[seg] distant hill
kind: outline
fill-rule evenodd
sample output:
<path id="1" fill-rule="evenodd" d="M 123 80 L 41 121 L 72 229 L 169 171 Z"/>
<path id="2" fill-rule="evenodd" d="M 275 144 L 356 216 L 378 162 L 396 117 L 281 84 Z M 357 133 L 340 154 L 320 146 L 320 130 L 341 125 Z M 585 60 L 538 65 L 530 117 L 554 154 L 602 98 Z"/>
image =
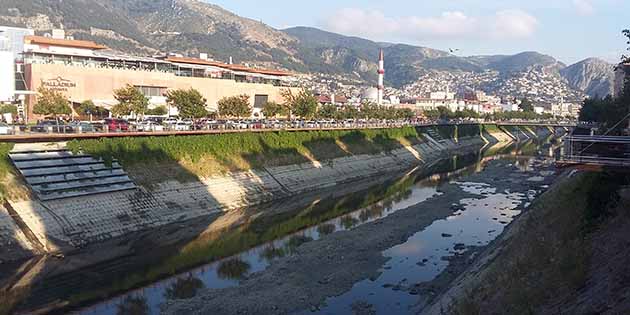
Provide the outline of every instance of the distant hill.
<path id="1" fill-rule="evenodd" d="M 376 79 L 377 57 L 379 49 L 384 48 L 386 56 L 387 84 L 398 87 L 414 82 L 426 71 L 463 72 L 497 71 L 507 79 L 514 73 L 537 67 L 556 73 L 560 71 L 573 87 L 591 93 L 605 93 L 609 76 L 605 69 L 594 64 L 566 67 L 552 57 L 533 52 L 526 52 L 511 56 L 482 56 L 464 57 L 456 56 L 440 50 L 403 44 L 379 43 L 360 38 L 345 36 L 308 27 L 297 27 L 284 30 L 278 30 L 258 21 L 238 16 L 218 6 L 195 0 L 0 0 L 0 24 L 31 27 L 41 34 L 55 28 L 65 27 L 67 33 L 78 39 L 94 40 L 118 51 L 148 55 L 158 52 L 177 52 L 193 56 L 203 52 L 208 53 L 212 58 L 225 61 L 232 57 L 236 62 L 256 64 L 287 69 L 299 72 L 312 72 L 350 76 L 373 85 Z"/>
<path id="2" fill-rule="evenodd" d="M 596 96 L 603 97 L 614 93 L 615 85 L 615 66 L 600 59 L 594 58 L 589 58 L 560 70 L 561 75 L 565 78 L 572 87 L 579 90 L 585 91 L 585 93 L 591 96 Z"/>

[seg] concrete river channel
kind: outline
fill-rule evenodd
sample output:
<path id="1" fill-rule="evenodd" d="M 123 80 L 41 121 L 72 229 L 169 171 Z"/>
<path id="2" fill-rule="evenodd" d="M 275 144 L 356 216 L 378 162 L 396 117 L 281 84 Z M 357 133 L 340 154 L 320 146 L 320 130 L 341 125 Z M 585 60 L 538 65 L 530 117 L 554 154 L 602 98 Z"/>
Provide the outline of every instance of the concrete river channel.
<path id="1" fill-rule="evenodd" d="M 26 309 L 37 309 L 37 304 L 56 299 L 92 301 L 85 304 L 64 307 L 42 313 L 94 315 L 139 314 L 161 314 L 167 304 L 193 298 L 203 291 L 211 290 L 220 296 L 222 290 L 234 289 L 253 275 L 265 273 L 275 260 L 290 258 L 304 243 L 318 242 L 337 233 L 346 233 L 381 220 L 391 220 L 402 211 L 426 211 L 432 207 L 448 207 L 447 213 L 410 236 L 397 241 L 382 253 L 384 263 L 375 273 L 370 271 L 363 279 L 326 297 L 323 303 L 292 311 L 297 314 L 412 314 L 438 293 L 440 285 L 450 280 L 487 245 L 502 233 L 503 229 L 552 183 L 556 175 L 553 162 L 561 144 L 558 140 L 549 138 L 545 141 L 512 143 L 498 147 L 485 147 L 474 153 L 462 156 L 454 155 L 422 169 L 413 169 L 389 178 L 374 179 L 362 184 L 360 190 L 347 193 L 340 189 L 258 207 L 268 209 L 281 208 L 292 209 L 274 215 L 258 216 L 262 211 L 253 211 L 246 223 L 207 235 L 195 237 L 174 246 L 152 249 L 149 258 L 144 255 L 129 255 L 68 276 L 63 279 L 52 279 L 36 295 L 25 299 Z M 81 279 L 84 273 L 100 273 L 102 281 L 97 284 L 84 283 Z M 170 276 L 163 277 L 165 269 Z"/>

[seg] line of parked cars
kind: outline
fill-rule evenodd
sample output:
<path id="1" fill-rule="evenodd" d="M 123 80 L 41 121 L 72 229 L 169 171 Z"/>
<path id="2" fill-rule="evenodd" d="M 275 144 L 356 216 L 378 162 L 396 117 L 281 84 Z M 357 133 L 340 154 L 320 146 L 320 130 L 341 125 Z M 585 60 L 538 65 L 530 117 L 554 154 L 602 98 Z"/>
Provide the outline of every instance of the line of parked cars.
<path id="1" fill-rule="evenodd" d="M 86 133 L 107 131 L 112 132 L 122 132 L 133 131 L 148 132 L 171 131 L 212 130 L 273 129 L 320 128 L 336 128 L 367 127 L 386 124 L 410 124 L 414 122 L 389 121 L 345 120 L 279 120 L 275 119 L 259 120 L 244 119 L 236 120 L 218 120 L 205 118 L 196 120 L 173 117 L 166 118 L 158 117 L 149 117 L 142 120 L 129 120 L 114 118 L 109 118 L 96 122 L 75 121 L 67 122 L 60 120 L 43 120 L 32 126 L 20 126 L 21 132 L 46 133 Z M 14 134 L 14 127 L 0 122 L 0 134 Z"/>

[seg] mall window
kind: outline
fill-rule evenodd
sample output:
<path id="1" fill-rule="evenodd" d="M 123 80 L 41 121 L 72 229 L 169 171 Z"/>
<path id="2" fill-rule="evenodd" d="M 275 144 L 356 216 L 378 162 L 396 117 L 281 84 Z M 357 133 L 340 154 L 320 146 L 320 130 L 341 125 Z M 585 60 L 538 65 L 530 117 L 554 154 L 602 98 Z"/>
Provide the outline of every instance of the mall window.
<path id="1" fill-rule="evenodd" d="M 136 87 L 144 96 L 149 97 L 159 97 L 163 96 L 166 90 L 166 87 L 145 86 L 136 86 Z"/>
<path id="2" fill-rule="evenodd" d="M 254 108 L 262 108 L 264 104 L 268 102 L 268 95 L 258 95 L 258 93 L 255 97 Z"/>

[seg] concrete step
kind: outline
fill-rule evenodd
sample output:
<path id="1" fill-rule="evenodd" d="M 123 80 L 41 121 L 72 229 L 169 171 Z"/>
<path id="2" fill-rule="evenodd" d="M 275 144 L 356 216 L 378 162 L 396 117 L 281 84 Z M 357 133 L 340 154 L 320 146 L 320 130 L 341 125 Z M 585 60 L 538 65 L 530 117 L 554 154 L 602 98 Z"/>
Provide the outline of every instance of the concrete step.
<path id="1" fill-rule="evenodd" d="M 136 189 L 136 185 L 131 182 L 126 183 L 114 185 L 101 186 L 85 187 L 81 190 L 59 191 L 43 194 L 39 196 L 41 200 L 45 201 L 68 198 L 107 193 Z"/>
<path id="2" fill-rule="evenodd" d="M 91 187 L 113 185 L 126 183 L 131 182 L 130 178 L 126 174 L 120 176 L 104 178 L 90 179 L 76 181 L 53 183 L 43 183 L 35 185 L 32 185 L 33 190 L 43 194 L 46 194 L 51 192 L 73 190 L 80 190 Z"/>
<path id="3" fill-rule="evenodd" d="M 54 175 L 46 176 L 39 176 L 25 177 L 28 184 L 34 185 L 46 183 L 50 184 L 62 182 L 80 181 L 81 180 L 103 178 L 126 175 L 125 171 L 121 169 L 109 169 L 105 170 L 97 171 L 79 172 L 75 172 L 67 174 Z"/>
<path id="4" fill-rule="evenodd" d="M 10 153 L 9 156 L 14 162 L 32 161 L 41 160 L 65 159 L 68 158 L 91 157 L 87 155 L 74 155 L 69 151 L 54 151 L 52 152 L 45 152 L 23 153 L 22 152 L 16 153 Z"/>
<path id="5" fill-rule="evenodd" d="M 33 169 L 40 168 L 51 168 L 69 166 L 77 165 L 81 165 L 102 164 L 103 161 L 96 159 L 92 157 L 78 157 L 76 158 L 72 157 L 70 158 L 47 160 L 19 161 L 14 161 L 14 165 L 21 170 Z"/>
<path id="6" fill-rule="evenodd" d="M 32 169 L 20 170 L 23 176 L 27 177 L 40 176 L 46 176 L 63 175 L 70 174 L 89 173 L 97 171 L 104 171 L 109 170 L 122 169 L 121 165 L 117 162 L 113 162 L 111 167 L 106 166 L 102 163 L 83 165 L 62 166 L 58 167 L 48 168 L 38 168 Z"/>

